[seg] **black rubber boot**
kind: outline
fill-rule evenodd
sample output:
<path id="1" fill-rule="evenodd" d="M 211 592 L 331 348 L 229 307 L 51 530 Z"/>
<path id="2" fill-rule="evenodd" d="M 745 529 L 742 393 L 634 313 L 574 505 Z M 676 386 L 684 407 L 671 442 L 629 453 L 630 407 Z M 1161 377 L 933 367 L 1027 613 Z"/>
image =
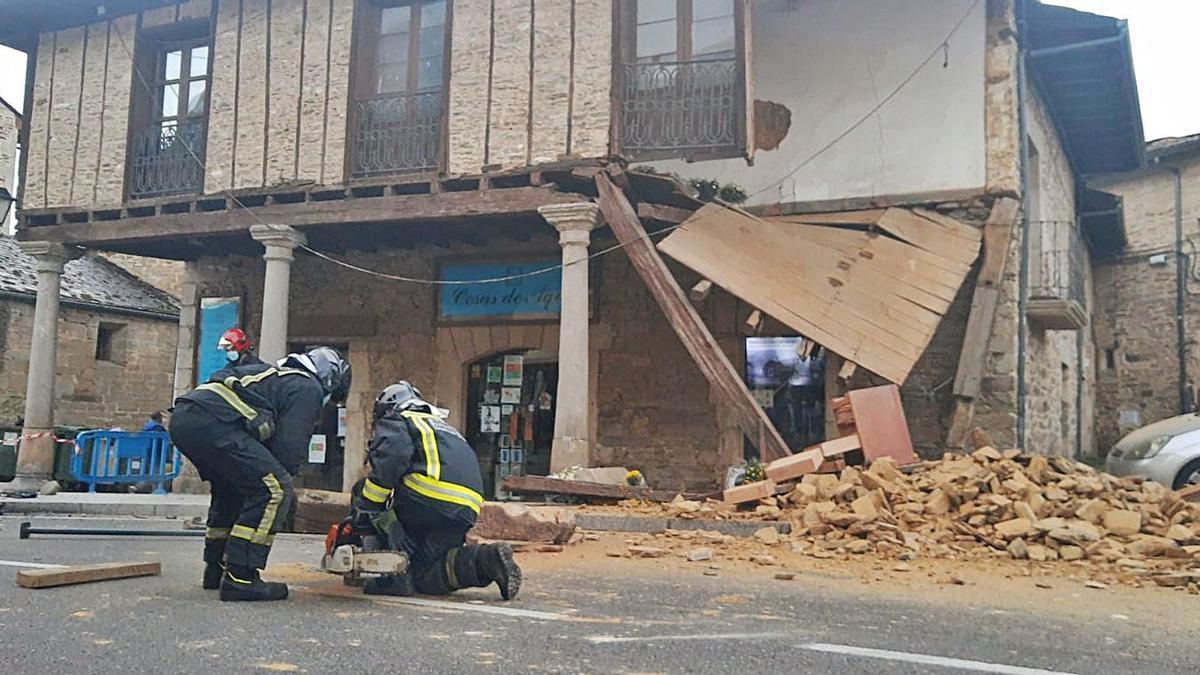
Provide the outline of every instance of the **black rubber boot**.
<path id="1" fill-rule="evenodd" d="M 288 589 L 286 583 L 266 582 L 260 578 L 258 570 L 236 570 L 231 567 L 226 570 L 221 582 L 220 591 L 220 601 L 269 601 L 282 600 L 288 598 Z"/>
<path id="2" fill-rule="evenodd" d="M 205 590 L 216 590 L 220 588 L 225 569 L 223 565 L 217 564 L 206 564 L 203 575 L 202 588 Z"/>
<path id="3" fill-rule="evenodd" d="M 503 599 L 508 600 L 514 599 L 519 591 L 522 579 L 522 573 L 514 558 L 511 546 L 507 542 L 482 546 L 476 559 L 479 581 L 486 585 L 493 581 L 498 585 Z"/>
<path id="4" fill-rule="evenodd" d="M 385 575 L 380 577 L 368 579 L 362 588 L 365 595 L 372 595 L 402 596 L 406 597 L 414 595 L 415 591 L 411 573 L 396 575 Z"/>

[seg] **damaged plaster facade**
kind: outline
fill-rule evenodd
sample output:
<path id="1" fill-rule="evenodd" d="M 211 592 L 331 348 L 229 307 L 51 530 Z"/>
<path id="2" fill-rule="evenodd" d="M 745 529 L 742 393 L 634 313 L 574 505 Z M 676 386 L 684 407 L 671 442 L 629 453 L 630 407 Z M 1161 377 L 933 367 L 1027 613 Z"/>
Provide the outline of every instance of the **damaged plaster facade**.
<path id="1" fill-rule="evenodd" d="M 595 210 L 571 167 L 595 167 L 622 153 L 614 132 L 618 29 L 611 0 L 536 3 L 516 0 L 457 0 L 448 11 L 444 124 L 435 178 L 362 179 L 353 170 L 354 81 L 367 2 L 286 0 L 193 1 L 40 35 L 36 52 L 23 206 L 35 219 L 22 235 L 33 239 L 52 229 L 86 246 L 188 260 L 179 289 L 181 308 L 175 390 L 195 384 L 198 312 L 201 298 L 240 297 L 242 323 L 256 341 L 292 344 L 331 343 L 347 348 L 357 376 L 347 405 L 346 486 L 357 477 L 367 434 L 371 399 L 380 388 L 400 377 L 413 380 L 460 424 L 469 416 L 469 370 L 484 357 L 528 349 L 552 359 L 562 347 L 558 320 L 457 323 L 440 321 L 437 295 L 429 288 L 369 277 L 296 250 L 304 241 L 346 262 L 386 274 L 432 280 L 449 261 L 561 260 L 568 245 L 561 224 L 537 215 L 547 204 L 580 204 Z M 720 159 L 637 161 L 692 177 L 738 183 L 754 194 L 751 207 L 768 214 L 917 205 L 983 228 L 999 199 L 1024 199 L 1015 14 L 1010 0 L 909 2 L 731 1 L 749 32 L 748 148 Z M 592 259 L 590 308 L 587 336 L 588 464 L 639 467 L 661 488 L 711 488 L 743 454 L 743 440 L 625 257 L 617 253 Z M 1021 330 L 1019 295 L 1024 247 L 1016 219 L 973 418 L 1001 446 L 1072 455 L 1090 443 L 1092 384 L 1091 341 L 1072 331 Z M 205 173 L 192 203 L 130 199 L 129 147 L 136 45 L 148 36 L 206 28 L 212 37 Z M 917 450 L 926 457 L 943 453 L 955 403 L 953 383 L 972 306 L 970 276 L 902 391 Z M 1073 221 L 1075 179 L 1049 116 L 1031 88 L 1024 115 L 1039 156 L 1039 209 Z M 752 308 L 720 290 L 698 309 L 733 363 L 745 363 L 745 318 Z M 389 212 L 403 219 L 411 204 L 462 204 L 423 221 L 361 227 L 362 211 L 346 216 L 356 198 L 387 200 Z M 269 293 L 262 245 L 290 275 L 290 293 Z M 514 189 L 545 200 L 510 212 L 488 210 Z M 835 383 L 831 364 L 826 397 L 879 379 L 861 371 L 848 383 Z M 932 51 L 935 57 L 885 106 L 882 98 Z M 586 224 L 592 254 L 612 244 L 611 234 Z M 225 190 L 257 216 L 243 228 Z M 538 183 L 551 167 L 568 174 L 554 191 Z M 878 104 L 881 108 L 824 152 L 816 152 Z M 854 40 L 862 49 L 830 49 L 821 37 Z M 698 281 L 693 272 L 671 265 L 684 286 Z M 165 225 L 178 220 L 202 229 L 188 235 Z M 784 58 L 798 48 L 813 58 Z M 770 321 L 763 334 L 784 334 Z M 1023 404 L 1026 438 L 1018 437 Z"/>

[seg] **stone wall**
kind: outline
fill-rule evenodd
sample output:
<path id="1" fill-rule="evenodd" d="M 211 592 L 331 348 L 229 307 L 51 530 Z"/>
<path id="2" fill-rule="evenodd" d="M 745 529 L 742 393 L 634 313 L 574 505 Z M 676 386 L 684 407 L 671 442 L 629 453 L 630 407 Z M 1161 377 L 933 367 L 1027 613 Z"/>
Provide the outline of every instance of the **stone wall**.
<path id="1" fill-rule="evenodd" d="M 58 335 L 55 424 L 72 426 L 140 428 L 152 412 L 169 408 L 172 400 L 172 376 L 177 333 L 176 322 L 86 310 L 65 306 L 61 310 Z M 0 425 L 14 425 L 23 414 L 29 353 L 32 338 L 34 306 L 31 298 L 28 303 L 11 299 L 0 300 Z M 111 362 L 96 359 L 97 333 L 102 322 L 116 329 Z"/>
<path id="2" fill-rule="evenodd" d="M 1175 190 L 1174 176 L 1164 167 L 1153 167 L 1141 172 L 1097 180 L 1093 186 L 1123 197 L 1128 246 L 1117 258 L 1096 261 L 1094 270 L 1097 306 L 1095 314 L 1098 361 L 1098 386 L 1096 427 L 1098 450 L 1104 454 L 1126 431 L 1180 413 L 1178 345 L 1176 321 Z M 1199 238 L 1196 228 L 1200 212 L 1200 158 L 1193 153 L 1170 161 L 1181 168 L 1184 239 L 1195 244 Z M 1195 257 L 1186 261 L 1185 332 L 1186 383 L 1193 386 L 1200 371 L 1200 359 L 1194 333 L 1200 311 L 1200 287 L 1194 277 Z M 1193 255 L 1191 244 L 1185 243 L 1185 254 Z"/>

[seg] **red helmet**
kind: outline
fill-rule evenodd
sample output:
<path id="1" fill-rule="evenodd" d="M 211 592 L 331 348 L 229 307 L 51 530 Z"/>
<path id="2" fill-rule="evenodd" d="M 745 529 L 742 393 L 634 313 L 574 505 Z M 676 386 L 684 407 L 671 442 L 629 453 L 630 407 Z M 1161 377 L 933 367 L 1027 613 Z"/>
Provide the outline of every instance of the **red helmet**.
<path id="1" fill-rule="evenodd" d="M 218 344 L 218 348 L 224 351 L 233 351 L 239 354 L 243 354 L 248 352 L 252 349 L 252 345 L 244 331 L 238 328 L 234 328 L 225 332 L 220 339 Z"/>

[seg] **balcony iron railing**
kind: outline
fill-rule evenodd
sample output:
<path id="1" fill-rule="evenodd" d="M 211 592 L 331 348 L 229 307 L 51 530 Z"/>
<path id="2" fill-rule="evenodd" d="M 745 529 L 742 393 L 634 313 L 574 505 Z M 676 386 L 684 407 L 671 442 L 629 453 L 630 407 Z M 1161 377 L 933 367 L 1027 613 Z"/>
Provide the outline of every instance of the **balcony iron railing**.
<path id="1" fill-rule="evenodd" d="M 182 122 L 162 122 L 134 133 L 131 155 L 130 198 L 143 198 L 202 192 L 203 187 L 206 138 L 206 119 Z"/>
<path id="2" fill-rule="evenodd" d="M 353 112 L 352 143 L 351 153 L 352 173 L 358 177 L 433 169 L 437 167 L 441 144 L 443 95 L 441 91 L 413 94 L 387 94 L 356 101 Z"/>
<path id="3" fill-rule="evenodd" d="M 1043 328 L 1069 330 L 1082 328 L 1087 322 L 1086 312 L 1085 267 L 1087 263 L 1083 240 L 1078 229 L 1070 222 L 1049 221 L 1033 224 L 1031 231 L 1031 256 L 1029 298 L 1029 315 L 1032 321 Z"/>
<path id="4" fill-rule="evenodd" d="M 713 153 L 736 150 L 740 147 L 740 115 L 742 95 L 739 91 L 740 71 L 738 58 L 675 63 L 625 64 L 618 68 L 620 103 L 619 142 L 622 153 L 632 158 L 651 156 Z"/>

